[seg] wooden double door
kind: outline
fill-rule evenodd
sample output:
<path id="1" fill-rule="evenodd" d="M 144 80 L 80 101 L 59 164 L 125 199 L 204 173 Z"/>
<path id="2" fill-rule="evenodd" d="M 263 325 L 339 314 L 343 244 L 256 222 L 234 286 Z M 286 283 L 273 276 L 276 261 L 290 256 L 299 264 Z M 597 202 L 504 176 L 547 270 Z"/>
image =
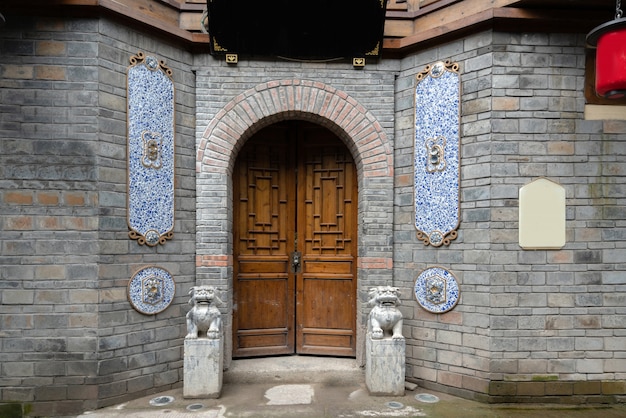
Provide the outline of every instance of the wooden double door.
<path id="1" fill-rule="evenodd" d="M 233 357 L 242 357 L 293 354 L 355 356 L 357 225 L 357 179 L 355 166 L 349 151 L 339 138 L 326 128 L 302 121 L 286 121 L 265 128 L 253 136 L 241 150 L 233 172 L 234 250 Z"/>

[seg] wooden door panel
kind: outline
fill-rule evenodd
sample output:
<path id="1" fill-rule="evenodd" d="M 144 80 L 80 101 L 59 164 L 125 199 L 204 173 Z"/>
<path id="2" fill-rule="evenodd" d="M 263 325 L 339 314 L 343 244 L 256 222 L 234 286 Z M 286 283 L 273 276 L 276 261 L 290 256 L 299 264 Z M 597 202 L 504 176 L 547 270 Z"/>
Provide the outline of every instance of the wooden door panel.
<path id="1" fill-rule="evenodd" d="M 239 272 L 241 275 L 250 274 L 275 273 L 284 273 L 288 271 L 289 261 L 288 257 L 273 257 L 274 261 L 269 257 L 265 257 L 262 263 L 259 262 L 259 257 L 251 257 L 241 256 L 238 258 L 239 262 Z"/>
<path id="2" fill-rule="evenodd" d="M 296 339 L 298 351 L 304 353 L 355 356 L 356 286 L 356 185 L 356 171 L 351 157 L 344 144 L 330 132 L 320 127 L 309 126 L 302 129 L 299 153 L 298 186 L 298 247 L 302 254 L 302 273 L 297 276 L 296 321 L 298 326 Z"/>
<path id="3" fill-rule="evenodd" d="M 354 328 L 353 279 L 314 274 L 312 275 L 302 275 L 302 280 L 298 282 L 299 287 L 298 292 L 299 298 L 298 311 L 300 317 L 298 331 L 298 353 L 349 356 L 354 356 L 355 339 Z"/>
<path id="4" fill-rule="evenodd" d="M 246 357 L 261 356 L 266 356 L 284 354 L 293 354 L 293 348 L 284 348 L 290 346 L 289 335 L 288 331 L 284 328 L 273 329 L 269 328 L 258 330 L 241 330 L 237 335 L 239 351 Z"/>
<path id="5" fill-rule="evenodd" d="M 238 352 L 242 355 L 249 356 L 276 354 L 288 354 L 293 352 L 293 316 L 286 310 L 285 303 L 292 298 L 293 289 L 288 285 L 288 280 L 284 277 L 277 277 L 273 275 L 255 275 L 249 278 L 242 274 L 239 277 L 237 303 L 238 331 L 236 335 Z"/>
<path id="6" fill-rule="evenodd" d="M 233 355 L 237 357 L 293 353 L 295 336 L 294 325 L 294 276 L 288 272 L 289 253 L 293 250 L 295 219 L 295 183 L 293 173 L 291 146 L 285 129 L 275 125 L 262 131 L 249 141 L 241 151 L 233 173 L 234 215 L 234 258 Z"/>
<path id="7" fill-rule="evenodd" d="M 340 330 L 321 330 L 317 328 L 303 328 L 303 340 L 298 352 L 300 354 L 323 355 L 339 356 L 354 357 L 354 352 L 351 346 L 355 345 L 353 333 Z"/>
<path id="8" fill-rule="evenodd" d="M 319 258 L 312 256 L 307 256 L 306 265 L 306 271 L 309 273 L 317 273 L 322 274 L 326 273 L 335 274 L 352 274 L 353 270 L 353 257 L 337 257 L 329 261 L 328 257 L 323 258 Z"/>
<path id="9" fill-rule="evenodd" d="M 292 318 L 288 317 L 288 313 L 284 306 L 284 301 L 292 297 L 289 293 L 290 289 L 286 278 L 276 277 L 258 277 L 248 278 L 244 275 L 239 276 L 238 300 L 237 309 L 240 329 L 280 328 L 285 327 Z M 260 310 L 263 314 L 259 315 Z"/>
<path id="10" fill-rule="evenodd" d="M 314 276 L 303 275 L 302 286 L 302 293 L 307 296 L 303 298 L 301 307 L 307 313 L 306 324 L 308 327 L 331 329 L 350 329 L 354 318 L 348 317 L 352 312 L 350 301 L 350 294 L 352 290 L 352 278 L 324 278 L 316 275 Z"/>

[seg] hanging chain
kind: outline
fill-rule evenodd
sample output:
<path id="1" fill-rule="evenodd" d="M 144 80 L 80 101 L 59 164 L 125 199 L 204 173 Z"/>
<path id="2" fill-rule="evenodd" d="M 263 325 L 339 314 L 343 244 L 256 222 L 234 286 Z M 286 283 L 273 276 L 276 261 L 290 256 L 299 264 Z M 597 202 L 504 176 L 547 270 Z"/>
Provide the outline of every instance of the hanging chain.
<path id="1" fill-rule="evenodd" d="M 623 12 L 621 9 L 621 0 L 616 0 L 616 14 L 615 19 L 619 19 L 622 18 Z"/>

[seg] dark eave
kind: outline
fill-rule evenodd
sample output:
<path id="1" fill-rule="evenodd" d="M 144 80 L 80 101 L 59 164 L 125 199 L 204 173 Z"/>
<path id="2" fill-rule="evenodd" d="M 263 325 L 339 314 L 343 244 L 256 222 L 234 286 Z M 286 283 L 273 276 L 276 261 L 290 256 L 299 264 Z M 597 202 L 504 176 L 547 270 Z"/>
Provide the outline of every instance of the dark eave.
<path id="1" fill-rule="evenodd" d="M 465 35 L 490 28 L 510 32 L 557 32 L 586 34 L 595 27 L 614 18 L 615 12 L 615 0 L 438 0 L 416 10 L 401 10 L 397 7 L 388 7 L 386 12 L 382 57 L 400 57 L 428 46 L 450 41 Z M 10 24 L 13 15 L 57 16 L 105 16 L 124 21 L 160 36 L 184 44 L 187 48 L 199 51 L 209 51 L 209 36 L 200 31 L 202 13 L 206 8 L 206 3 L 194 0 L 2 0 L 0 11 Z M 388 6 L 393 6 L 394 0 L 389 0 Z"/>

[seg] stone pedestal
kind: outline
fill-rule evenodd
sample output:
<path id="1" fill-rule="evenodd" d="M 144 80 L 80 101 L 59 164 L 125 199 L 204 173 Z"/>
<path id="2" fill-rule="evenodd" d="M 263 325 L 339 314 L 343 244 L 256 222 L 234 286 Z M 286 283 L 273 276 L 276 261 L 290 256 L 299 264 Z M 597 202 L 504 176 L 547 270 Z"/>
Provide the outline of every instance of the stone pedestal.
<path id="1" fill-rule="evenodd" d="M 371 395 L 389 396 L 403 396 L 405 392 L 406 348 L 406 344 L 404 339 L 395 339 L 387 338 L 378 340 L 372 339 L 369 333 L 366 338 L 366 385 L 368 390 Z"/>
<path id="2" fill-rule="evenodd" d="M 184 377 L 183 394 L 184 398 L 218 398 L 221 393 L 223 378 L 223 336 L 218 339 L 184 339 Z"/>

